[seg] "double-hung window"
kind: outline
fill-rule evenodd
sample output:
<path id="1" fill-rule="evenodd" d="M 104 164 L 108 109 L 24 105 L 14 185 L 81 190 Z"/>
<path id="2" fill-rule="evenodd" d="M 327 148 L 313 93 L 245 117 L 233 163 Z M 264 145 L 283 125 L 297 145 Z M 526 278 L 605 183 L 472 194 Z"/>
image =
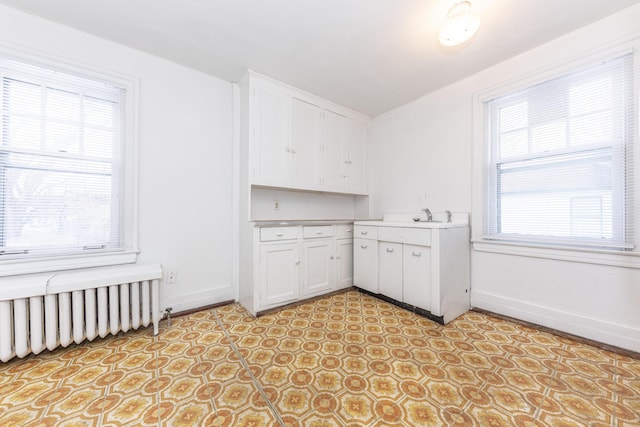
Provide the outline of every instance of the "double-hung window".
<path id="1" fill-rule="evenodd" d="M 126 88 L 101 80 L 84 77 L 6 57 L 0 58 L 0 262 L 14 260 L 20 261 L 56 257 L 96 256 L 125 250 L 127 245 L 128 212 L 125 105 Z"/>
<path id="2" fill-rule="evenodd" d="M 484 101 L 485 138 L 487 158 L 483 239 L 560 246 L 625 250 L 633 249 L 633 155 L 634 119 L 633 56 L 629 53 Z"/>

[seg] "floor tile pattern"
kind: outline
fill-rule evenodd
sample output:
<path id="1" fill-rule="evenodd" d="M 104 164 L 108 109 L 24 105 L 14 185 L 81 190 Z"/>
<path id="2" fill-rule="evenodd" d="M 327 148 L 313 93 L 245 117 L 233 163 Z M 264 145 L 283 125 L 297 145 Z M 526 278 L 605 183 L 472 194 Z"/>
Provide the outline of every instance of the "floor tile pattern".
<path id="1" fill-rule="evenodd" d="M 444 326 L 359 292 L 350 291 L 283 309 L 256 319 L 250 316 L 238 303 L 174 319 L 170 328 L 163 322 L 160 335 L 154 338 L 150 330 L 133 332 L 0 364 L 0 426 L 307 426 L 311 427 L 402 426 L 538 426 L 617 427 L 640 426 L 640 360 L 635 359 L 473 311 Z"/>

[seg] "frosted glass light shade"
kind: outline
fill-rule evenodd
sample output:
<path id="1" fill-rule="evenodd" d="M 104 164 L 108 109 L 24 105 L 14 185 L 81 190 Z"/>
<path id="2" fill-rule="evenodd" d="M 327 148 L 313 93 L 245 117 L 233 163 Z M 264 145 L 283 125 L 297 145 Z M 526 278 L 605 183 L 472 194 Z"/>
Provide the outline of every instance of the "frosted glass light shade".
<path id="1" fill-rule="evenodd" d="M 453 6 L 449 11 L 447 21 L 439 33 L 438 39 L 441 44 L 448 47 L 461 44 L 473 37 L 478 30 L 480 23 L 480 17 L 469 14 L 470 2 L 466 1 L 462 1 Z"/>

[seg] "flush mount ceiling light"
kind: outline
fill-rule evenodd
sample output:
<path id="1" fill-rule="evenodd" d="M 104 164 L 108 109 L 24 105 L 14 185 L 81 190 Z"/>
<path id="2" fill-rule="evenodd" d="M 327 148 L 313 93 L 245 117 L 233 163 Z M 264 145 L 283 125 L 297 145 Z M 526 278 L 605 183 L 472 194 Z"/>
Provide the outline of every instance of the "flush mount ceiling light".
<path id="1" fill-rule="evenodd" d="M 480 18 L 469 13 L 471 6 L 471 1 L 460 1 L 453 5 L 449 10 L 447 15 L 447 19 L 443 27 L 439 33 L 438 40 L 442 45 L 447 47 L 456 46 L 463 43 L 471 38 L 478 30 L 480 23 Z"/>

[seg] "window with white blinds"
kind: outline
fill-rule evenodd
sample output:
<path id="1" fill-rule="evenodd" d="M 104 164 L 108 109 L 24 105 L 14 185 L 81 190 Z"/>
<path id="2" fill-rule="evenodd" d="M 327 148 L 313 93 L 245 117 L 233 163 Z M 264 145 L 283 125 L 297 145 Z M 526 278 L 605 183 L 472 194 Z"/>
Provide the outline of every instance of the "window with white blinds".
<path id="1" fill-rule="evenodd" d="M 0 260 L 107 252 L 122 249 L 124 244 L 125 184 L 124 149 L 124 88 L 0 56 L 0 91 L 1 101 L 0 136 Z"/>
<path id="2" fill-rule="evenodd" d="M 627 54 L 484 102 L 489 159 L 483 239 L 518 242 L 624 250 L 633 248 L 634 223 L 633 154 L 634 119 L 633 56 Z"/>

